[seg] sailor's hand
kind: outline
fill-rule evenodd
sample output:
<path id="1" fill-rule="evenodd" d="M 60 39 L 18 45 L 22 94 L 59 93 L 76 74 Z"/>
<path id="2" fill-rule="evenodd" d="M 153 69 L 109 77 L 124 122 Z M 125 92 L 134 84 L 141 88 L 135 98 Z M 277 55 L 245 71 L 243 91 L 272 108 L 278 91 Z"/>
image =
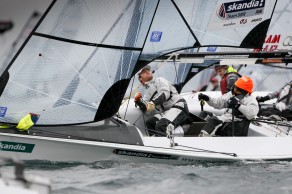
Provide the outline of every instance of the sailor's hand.
<path id="1" fill-rule="evenodd" d="M 275 106 L 275 108 L 282 112 L 282 111 L 286 109 L 286 107 L 285 103 L 281 102 L 278 102 Z"/>
<path id="2" fill-rule="evenodd" d="M 234 96 L 235 97 L 231 97 L 227 102 L 228 106 L 228 108 L 233 108 L 238 109 L 241 104 L 240 103 L 239 99 Z"/>
<path id="3" fill-rule="evenodd" d="M 205 95 L 206 94 L 199 93 L 198 96 L 199 101 L 203 100 L 208 101 L 210 100 L 209 96 Z"/>
<path id="4" fill-rule="evenodd" d="M 155 104 L 151 101 L 149 102 L 147 102 L 146 109 L 147 112 L 152 112 L 155 108 Z"/>
<path id="5" fill-rule="evenodd" d="M 135 102 L 140 101 L 140 100 L 142 97 L 142 93 L 141 92 L 137 92 L 134 96 L 134 100 Z"/>
<path id="6" fill-rule="evenodd" d="M 258 102 L 264 102 L 271 99 L 270 98 L 269 96 L 260 97 L 262 96 L 257 96 L 256 99 Z"/>

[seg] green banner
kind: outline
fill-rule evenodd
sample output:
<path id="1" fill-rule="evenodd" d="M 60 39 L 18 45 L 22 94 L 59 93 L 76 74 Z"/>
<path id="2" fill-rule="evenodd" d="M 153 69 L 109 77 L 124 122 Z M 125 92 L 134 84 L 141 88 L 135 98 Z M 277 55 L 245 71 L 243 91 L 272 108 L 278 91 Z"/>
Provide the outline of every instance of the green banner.
<path id="1" fill-rule="evenodd" d="M 35 145 L 35 144 L 20 143 L 16 142 L 0 141 L 0 150 L 5 151 L 19 152 L 32 153 L 33 149 Z"/>

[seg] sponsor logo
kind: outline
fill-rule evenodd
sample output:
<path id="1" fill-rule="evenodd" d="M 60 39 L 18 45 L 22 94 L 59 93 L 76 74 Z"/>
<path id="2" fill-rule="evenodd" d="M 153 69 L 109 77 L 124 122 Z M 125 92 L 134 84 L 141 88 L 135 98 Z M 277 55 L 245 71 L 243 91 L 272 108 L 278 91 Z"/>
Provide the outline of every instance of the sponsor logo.
<path id="1" fill-rule="evenodd" d="M 0 105 L 0 117 L 5 117 L 6 111 L 7 111 L 7 107 L 1 107 Z"/>
<path id="2" fill-rule="evenodd" d="M 283 44 L 283 46 L 292 46 L 292 36 L 288 36 L 284 39 Z"/>
<path id="3" fill-rule="evenodd" d="M 151 35 L 150 42 L 160 42 L 162 36 L 162 32 L 158 31 L 153 31 Z"/>
<path id="4" fill-rule="evenodd" d="M 217 14 L 219 18 L 224 19 L 231 19 L 243 17 L 258 15 L 263 13 L 265 5 L 265 0 L 243 0 L 241 1 L 235 1 L 231 2 L 223 3 L 222 4 L 217 11 Z"/>
<path id="5" fill-rule="evenodd" d="M 214 52 L 217 50 L 217 47 L 209 47 L 208 46 L 207 51 Z"/>
<path id="6" fill-rule="evenodd" d="M 278 35 L 270 35 L 265 38 L 265 43 L 274 43 L 272 44 L 276 43 L 279 43 L 280 41 L 281 35 L 280 34 Z"/>
<path id="7" fill-rule="evenodd" d="M 242 19 L 241 21 L 240 19 L 240 24 L 246 24 L 247 23 L 247 19 Z"/>
<path id="8" fill-rule="evenodd" d="M 158 159 L 175 160 L 176 160 L 180 157 L 176 156 L 161 154 L 156 154 L 150 153 L 140 152 L 125 150 L 116 149 L 112 152 L 118 155 L 130 156 L 137 157 L 153 158 Z"/>
<path id="9" fill-rule="evenodd" d="M 266 51 L 273 51 L 278 49 L 278 45 L 280 41 L 281 37 L 281 35 L 279 34 L 275 35 L 270 35 L 265 38 L 264 44 L 262 49 L 254 49 L 255 52 Z"/>
<path id="10" fill-rule="evenodd" d="M 251 22 L 259 22 L 263 19 L 262 18 L 259 18 L 251 20 Z"/>
<path id="11" fill-rule="evenodd" d="M 14 142 L 0 141 L 0 150 L 5 151 L 19 152 L 32 153 L 33 149 L 35 145 L 36 144 L 32 144 L 22 143 Z"/>
<path id="12" fill-rule="evenodd" d="M 225 26 L 231 26 L 236 24 L 232 22 L 225 24 L 222 25 Z"/>

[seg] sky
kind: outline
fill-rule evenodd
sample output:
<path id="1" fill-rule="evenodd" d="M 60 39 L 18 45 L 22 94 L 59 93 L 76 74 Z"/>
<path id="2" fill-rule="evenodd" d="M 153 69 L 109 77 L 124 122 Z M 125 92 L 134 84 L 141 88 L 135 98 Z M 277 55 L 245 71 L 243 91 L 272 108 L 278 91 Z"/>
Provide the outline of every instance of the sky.
<path id="1" fill-rule="evenodd" d="M 52 1 L 53 0 L 0 0 L 0 21 L 4 21 L 11 20 L 14 24 L 14 26 L 12 30 L 8 31 L 2 35 L 0 35 L 0 58 L 4 55 L 6 50 L 10 48 L 12 44 L 18 36 L 20 32 L 31 15 L 34 11 L 39 11 L 40 13 L 44 13 L 45 11 Z"/>

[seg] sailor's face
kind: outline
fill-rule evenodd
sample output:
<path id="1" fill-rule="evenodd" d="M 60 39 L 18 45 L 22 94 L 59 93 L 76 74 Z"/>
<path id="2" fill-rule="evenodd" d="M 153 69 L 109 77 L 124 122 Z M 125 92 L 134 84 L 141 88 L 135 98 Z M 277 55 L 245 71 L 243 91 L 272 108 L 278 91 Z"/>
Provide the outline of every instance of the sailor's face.
<path id="1" fill-rule="evenodd" d="M 241 88 L 240 90 L 238 87 L 234 86 L 233 91 L 236 97 L 236 95 L 238 95 L 242 94 Z"/>
<path id="2" fill-rule="evenodd" d="M 145 71 L 141 73 L 139 79 L 139 81 L 143 84 L 141 85 L 146 85 L 144 84 L 152 79 L 152 73 L 149 71 Z"/>
<path id="3" fill-rule="evenodd" d="M 220 69 L 216 69 L 216 73 L 222 78 L 224 76 L 226 69 L 224 68 L 218 68 Z"/>

